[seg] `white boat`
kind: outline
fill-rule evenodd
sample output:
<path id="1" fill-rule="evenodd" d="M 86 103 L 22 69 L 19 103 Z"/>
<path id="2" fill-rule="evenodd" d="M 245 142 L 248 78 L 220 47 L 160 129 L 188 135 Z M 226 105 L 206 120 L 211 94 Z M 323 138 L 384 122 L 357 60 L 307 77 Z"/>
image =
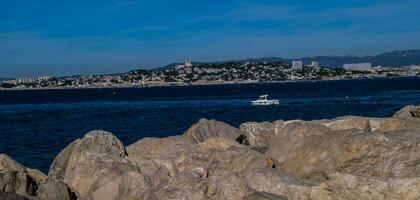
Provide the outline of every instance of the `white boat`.
<path id="1" fill-rule="evenodd" d="M 277 105 L 279 104 L 279 100 L 275 99 L 270 100 L 268 99 L 268 95 L 261 95 L 257 100 L 251 101 L 252 103 L 252 105 Z"/>

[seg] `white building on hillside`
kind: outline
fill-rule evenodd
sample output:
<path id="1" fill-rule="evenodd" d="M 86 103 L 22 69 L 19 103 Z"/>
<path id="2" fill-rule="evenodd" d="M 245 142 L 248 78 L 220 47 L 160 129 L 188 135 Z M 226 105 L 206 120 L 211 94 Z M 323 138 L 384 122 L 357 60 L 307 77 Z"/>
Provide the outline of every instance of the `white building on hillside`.
<path id="1" fill-rule="evenodd" d="M 318 68 L 319 66 L 319 62 L 317 61 L 312 61 L 311 63 L 311 67 Z"/>
<path id="2" fill-rule="evenodd" d="M 31 83 L 35 81 L 36 79 L 37 78 L 27 77 L 23 77 L 25 78 L 20 78 L 16 79 L 16 81 L 18 84 L 23 83 Z"/>
<path id="3" fill-rule="evenodd" d="M 297 70 L 298 69 L 302 69 L 303 65 L 303 61 L 292 61 L 292 69 Z"/>
<path id="4" fill-rule="evenodd" d="M 368 71 L 372 70 L 372 66 L 371 63 L 355 63 L 353 64 L 344 64 L 343 67 L 345 70 L 354 71 Z"/>
<path id="5" fill-rule="evenodd" d="M 184 65 L 186 66 L 184 67 L 192 67 L 193 65 L 191 61 L 186 61 Z"/>

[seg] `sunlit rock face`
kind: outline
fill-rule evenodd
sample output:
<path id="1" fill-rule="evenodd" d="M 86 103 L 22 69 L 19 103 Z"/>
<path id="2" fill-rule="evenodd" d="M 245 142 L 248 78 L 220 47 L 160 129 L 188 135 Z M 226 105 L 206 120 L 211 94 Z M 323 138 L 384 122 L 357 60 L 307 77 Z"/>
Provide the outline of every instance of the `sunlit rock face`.
<path id="1" fill-rule="evenodd" d="M 0 154 L 0 192 L 0 196 L 27 199 L 86 199 L 90 200 L 115 199 L 153 199 L 254 200 L 351 200 L 368 199 L 381 200 L 420 200 L 420 122 L 418 106 L 407 106 L 389 118 L 375 118 L 348 116 L 331 119 L 308 121 L 299 120 L 267 122 L 248 122 L 241 125 L 239 129 L 219 121 L 202 119 L 186 131 L 183 135 L 164 138 L 144 138 L 126 147 L 111 133 L 102 131 L 93 131 L 70 144 L 58 154 L 50 168 L 48 176 L 37 170 L 26 168 L 4 154 Z"/>
<path id="2" fill-rule="evenodd" d="M 49 170 L 49 176 L 55 180 L 61 181 L 68 185 L 76 194 L 79 199 L 135 199 L 145 190 L 151 187 L 150 179 L 146 176 L 142 174 L 141 169 L 138 165 L 127 158 L 126 150 L 122 144 L 115 136 L 108 132 L 100 131 L 93 131 L 88 133 L 81 139 L 76 140 L 67 147 L 57 156 Z"/>
<path id="3" fill-rule="evenodd" d="M 29 174 L 25 167 L 18 163 L 14 160 L 5 154 L 0 154 L 0 191 L 5 192 L 9 192 L 18 194 L 23 195 L 34 195 L 36 191 L 37 186 L 35 181 Z"/>
<path id="4" fill-rule="evenodd" d="M 24 199 L 34 200 L 38 199 L 45 200 L 74 200 L 77 198 L 75 196 L 67 186 L 67 185 L 62 182 L 58 181 L 54 181 L 40 171 L 39 170 L 26 168 L 9 157 L 4 154 L 0 154 L 0 199 L 9 200 L 7 199 L 15 200 Z"/>
<path id="5" fill-rule="evenodd" d="M 197 123 L 191 126 L 183 135 L 185 137 L 196 143 L 202 142 L 208 138 L 219 137 L 232 139 L 236 139 L 239 135 L 239 130 L 236 128 L 222 122 L 214 120 L 200 119 Z"/>

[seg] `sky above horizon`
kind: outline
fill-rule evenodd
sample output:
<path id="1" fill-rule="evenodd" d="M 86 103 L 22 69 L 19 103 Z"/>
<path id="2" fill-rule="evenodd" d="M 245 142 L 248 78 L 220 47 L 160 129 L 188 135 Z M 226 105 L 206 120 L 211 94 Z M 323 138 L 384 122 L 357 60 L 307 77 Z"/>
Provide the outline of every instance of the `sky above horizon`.
<path id="1" fill-rule="evenodd" d="M 67 1 L 45 0 L 16 0 L 12 1 L 0 0 L 0 77 L 29 77 L 45 75 L 56 76 L 83 74 L 98 74 L 123 72 L 140 68 L 152 68 L 186 60 L 201 61 L 215 61 L 273 56 L 288 58 L 323 55 L 372 55 L 393 50 L 416 49 L 420 46 L 420 0 L 350 0 L 340 1 L 318 0 L 285 0 L 281 1 L 233 0 L 177 0 L 121 1 L 97 0 L 85 1 L 79 0 Z"/>

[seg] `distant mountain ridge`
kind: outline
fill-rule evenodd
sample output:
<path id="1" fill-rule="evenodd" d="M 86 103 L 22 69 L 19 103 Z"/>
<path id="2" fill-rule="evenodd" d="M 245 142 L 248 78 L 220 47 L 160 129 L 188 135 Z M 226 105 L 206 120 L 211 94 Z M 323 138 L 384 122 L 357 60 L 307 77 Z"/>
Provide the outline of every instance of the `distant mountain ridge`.
<path id="1" fill-rule="evenodd" d="M 309 64 L 313 61 L 318 61 L 321 66 L 337 67 L 341 67 L 345 64 L 353 63 L 370 62 L 374 66 L 388 66 L 397 67 L 414 64 L 420 64 L 420 50 L 399 50 L 397 51 L 388 52 L 372 56 L 322 56 L 306 57 L 290 59 L 287 59 L 279 57 L 268 57 L 245 59 L 237 60 L 233 60 L 214 62 L 191 62 L 194 64 L 206 63 L 213 64 L 218 64 L 232 62 L 242 63 L 251 62 L 290 62 L 294 60 L 300 60 L 304 62 L 304 64 Z M 170 69 L 181 63 L 171 63 L 171 64 L 156 69 Z"/>

